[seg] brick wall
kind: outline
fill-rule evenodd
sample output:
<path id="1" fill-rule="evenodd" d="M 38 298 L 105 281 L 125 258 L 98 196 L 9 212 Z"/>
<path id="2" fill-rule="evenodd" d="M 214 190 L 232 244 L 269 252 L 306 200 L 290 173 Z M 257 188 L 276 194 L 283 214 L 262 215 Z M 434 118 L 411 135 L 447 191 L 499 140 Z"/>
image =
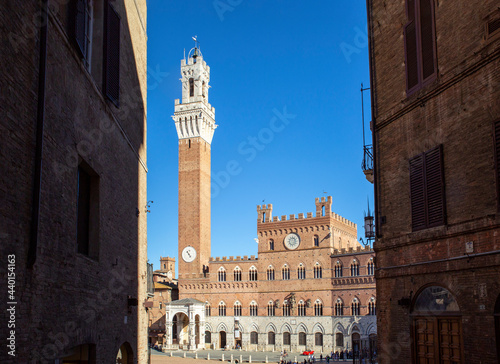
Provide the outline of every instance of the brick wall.
<path id="1" fill-rule="evenodd" d="M 8 42 L 2 43 L 2 67 L 13 70 L 2 75 L 2 103 L 6 116 L 2 124 L 2 181 L 0 185 L 2 197 L 1 214 L 3 222 L 1 242 L 2 259 L 8 254 L 16 254 L 18 310 L 16 335 L 17 357 L 13 360 L 1 354 L 3 362 L 48 361 L 68 354 L 74 346 L 90 343 L 96 344 L 97 362 L 113 362 L 121 345 L 127 341 L 133 350 L 133 362 L 145 362 L 147 350 L 147 315 L 142 303 L 146 293 L 146 215 L 143 208 L 146 204 L 146 103 L 146 34 L 140 23 L 146 20 L 145 1 L 139 1 L 137 10 L 134 1 L 113 1 L 113 6 L 121 16 L 120 63 L 120 108 L 106 100 L 101 90 L 102 82 L 86 70 L 75 49 L 69 35 L 66 7 L 56 1 L 51 2 L 48 31 L 45 121 L 39 235 L 36 262 L 29 270 L 26 263 L 31 217 L 38 72 L 39 30 L 33 23 L 39 13 L 39 1 L 29 1 L 19 4 L 1 3 L 1 16 Z M 80 159 L 84 161 L 99 175 L 99 243 L 98 260 L 77 253 L 76 236 L 77 166 Z M 138 299 L 139 305 L 128 307 L 127 296 Z"/>
<path id="2" fill-rule="evenodd" d="M 411 308 L 416 296 L 427 285 L 439 285 L 449 290 L 455 297 L 460 307 L 463 355 L 468 362 L 494 363 L 498 360 L 494 352 L 495 336 L 493 321 L 494 304 L 500 293 L 497 276 L 500 272 L 500 246 L 497 235 L 500 219 L 497 212 L 493 123 L 500 118 L 500 56 L 499 38 L 485 40 L 485 18 L 498 11 L 496 1 L 434 2 L 435 16 L 437 63 L 438 70 L 436 80 L 410 96 L 406 96 L 404 27 L 407 22 L 404 2 L 392 3 L 376 0 L 368 2 L 370 22 L 372 95 L 374 102 L 372 107 L 376 161 L 375 169 L 376 217 L 378 221 L 378 237 L 374 247 L 377 254 L 377 309 L 380 363 L 399 363 L 413 358 L 411 322 Z M 446 213 L 446 225 L 412 232 L 409 159 L 441 144 L 443 149 Z M 465 242 L 473 242 L 475 256 L 467 258 Z M 410 306 L 397 304 L 401 298 L 411 298 Z"/>

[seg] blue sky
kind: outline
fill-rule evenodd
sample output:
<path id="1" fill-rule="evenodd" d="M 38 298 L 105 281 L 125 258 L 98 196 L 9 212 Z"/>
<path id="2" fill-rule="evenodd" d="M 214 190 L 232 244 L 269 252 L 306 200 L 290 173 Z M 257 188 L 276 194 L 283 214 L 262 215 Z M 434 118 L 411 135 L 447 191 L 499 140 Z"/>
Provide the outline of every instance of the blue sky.
<path id="1" fill-rule="evenodd" d="M 313 212 L 315 197 L 333 195 L 333 211 L 358 224 L 358 237 L 364 236 L 363 219 L 368 197 L 373 207 L 373 187 L 365 180 L 361 167 L 363 153 L 360 84 L 369 87 L 369 75 L 365 0 L 336 1 L 270 0 L 183 0 L 148 0 L 148 199 L 153 200 L 148 217 L 148 259 L 158 269 L 160 256 L 177 257 L 178 141 L 173 120 L 174 100 L 181 97 L 180 64 L 185 48 L 187 53 L 193 46 L 192 36 L 198 35 L 204 59 L 211 68 L 209 101 L 215 108 L 215 118 L 218 125 L 212 143 L 212 256 L 257 255 L 256 232 L 256 205 L 272 203 L 274 216 Z M 369 93 L 365 93 L 365 113 L 367 124 L 370 119 Z M 367 140 L 372 136 L 366 124 Z"/>

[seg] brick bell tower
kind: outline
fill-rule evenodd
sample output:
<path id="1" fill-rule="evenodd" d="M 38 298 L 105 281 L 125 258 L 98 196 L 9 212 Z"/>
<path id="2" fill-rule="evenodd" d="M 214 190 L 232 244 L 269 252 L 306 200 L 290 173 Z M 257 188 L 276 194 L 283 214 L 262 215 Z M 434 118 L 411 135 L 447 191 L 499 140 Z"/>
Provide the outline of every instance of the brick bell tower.
<path id="1" fill-rule="evenodd" d="M 205 265 L 207 268 L 211 250 L 211 143 L 216 125 L 214 120 L 215 110 L 208 102 L 208 95 L 210 75 L 210 68 L 203 59 L 196 39 L 195 46 L 188 54 L 188 59 L 181 60 L 182 102 L 175 100 L 175 111 L 173 116 L 179 140 L 179 170 L 178 231 L 179 279 L 189 279 L 202 277 Z"/>

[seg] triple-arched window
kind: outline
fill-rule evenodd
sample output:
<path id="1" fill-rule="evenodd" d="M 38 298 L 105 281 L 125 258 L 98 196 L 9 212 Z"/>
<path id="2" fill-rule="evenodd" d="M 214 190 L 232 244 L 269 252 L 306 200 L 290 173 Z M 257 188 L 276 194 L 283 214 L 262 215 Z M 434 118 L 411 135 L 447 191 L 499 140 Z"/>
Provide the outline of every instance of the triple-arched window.
<path id="1" fill-rule="evenodd" d="M 270 265 L 267 269 L 267 280 L 271 280 L 269 281 L 275 280 L 275 272 L 274 268 Z"/>
<path id="2" fill-rule="evenodd" d="M 220 267 L 218 271 L 218 281 L 221 282 L 225 282 L 226 280 L 226 271 L 224 267 Z"/>
<path id="3" fill-rule="evenodd" d="M 369 261 L 367 265 L 367 271 L 368 275 L 374 275 L 374 270 L 375 268 L 373 260 L 373 256 Z"/>
<path id="4" fill-rule="evenodd" d="M 337 261 L 335 267 L 335 271 L 334 273 L 335 277 L 342 277 L 343 275 L 342 271 L 343 271 L 341 262 L 339 261 Z"/>
<path id="5" fill-rule="evenodd" d="M 374 297 L 371 297 L 371 298 L 368 304 L 368 315 L 376 315 L 376 302 Z"/>
<path id="6" fill-rule="evenodd" d="M 238 301 L 236 301 L 233 307 L 234 311 L 234 316 L 241 316 L 242 308 L 241 303 Z"/>
<path id="7" fill-rule="evenodd" d="M 359 300 L 355 297 L 352 302 L 351 307 L 351 312 L 353 316 L 359 316 L 360 314 L 360 307 Z"/>
<path id="8" fill-rule="evenodd" d="M 298 316 L 306 316 L 306 303 L 302 300 L 300 300 L 298 304 Z"/>
<path id="9" fill-rule="evenodd" d="M 305 279 L 306 277 L 306 273 L 305 266 L 301 263 L 300 263 L 297 270 L 298 279 Z"/>
<path id="10" fill-rule="evenodd" d="M 319 262 L 316 262 L 314 268 L 314 278 L 318 279 L 321 278 L 322 278 L 322 268 Z"/>
<path id="11" fill-rule="evenodd" d="M 282 269 L 282 279 L 285 280 L 289 280 L 290 278 L 290 270 L 287 264 L 285 264 Z"/>
<path id="12" fill-rule="evenodd" d="M 322 302 L 318 299 L 318 301 L 317 299 L 314 305 L 314 308 L 315 316 L 322 316 L 323 314 L 323 306 Z"/>
<path id="13" fill-rule="evenodd" d="M 234 270 L 234 281 L 241 281 L 242 279 L 242 273 L 240 268 L 238 267 L 237 266 Z"/>
<path id="14" fill-rule="evenodd" d="M 355 258 L 351 264 L 351 276 L 359 276 L 359 263 Z"/>
<path id="15" fill-rule="evenodd" d="M 290 316 L 291 312 L 291 305 L 286 299 L 283 303 L 283 316 Z"/>
<path id="16" fill-rule="evenodd" d="M 267 308 L 268 312 L 268 316 L 275 316 L 275 305 L 273 301 L 269 301 L 268 304 Z"/>
<path id="17" fill-rule="evenodd" d="M 253 300 L 250 304 L 250 316 L 258 316 L 258 307 L 256 302 L 254 301 Z"/>
<path id="18" fill-rule="evenodd" d="M 254 266 L 252 266 L 249 271 L 249 280 L 252 281 L 257 281 L 258 276 L 256 267 Z"/>
<path id="19" fill-rule="evenodd" d="M 218 308 L 219 310 L 219 316 L 226 316 L 226 306 L 224 302 L 222 300 L 219 304 Z"/>
<path id="20" fill-rule="evenodd" d="M 335 304 L 335 316 L 343 316 L 343 303 L 341 299 L 339 298 L 338 298 Z"/>

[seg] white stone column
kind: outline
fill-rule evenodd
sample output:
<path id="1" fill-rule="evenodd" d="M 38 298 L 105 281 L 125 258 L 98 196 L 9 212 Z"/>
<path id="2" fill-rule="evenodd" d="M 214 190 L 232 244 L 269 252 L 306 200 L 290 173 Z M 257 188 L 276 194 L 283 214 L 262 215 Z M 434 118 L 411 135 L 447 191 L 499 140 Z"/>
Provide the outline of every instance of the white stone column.
<path id="1" fill-rule="evenodd" d="M 188 350 L 194 350 L 196 349 L 195 340 L 195 325 L 194 323 L 190 321 L 188 325 L 189 325 L 188 328 L 189 346 Z"/>
<path id="2" fill-rule="evenodd" d="M 173 340 L 172 333 L 172 328 L 173 324 L 172 321 L 168 321 L 167 323 L 166 321 L 166 330 L 165 332 L 166 346 L 168 349 L 172 349 Z"/>

